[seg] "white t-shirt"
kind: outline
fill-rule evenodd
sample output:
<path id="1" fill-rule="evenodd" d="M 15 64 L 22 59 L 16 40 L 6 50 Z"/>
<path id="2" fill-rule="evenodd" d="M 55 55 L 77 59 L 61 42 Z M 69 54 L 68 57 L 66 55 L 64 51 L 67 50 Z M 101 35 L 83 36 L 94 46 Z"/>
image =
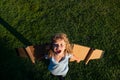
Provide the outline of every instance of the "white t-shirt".
<path id="1" fill-rule="evenodd" d="M 67 73 L 69 69 L 68 65 L 69 61 L 69 58 L 73 55 L 69 54 L 67 55 L 63 58 L 61 58 L 63 59 L 58 62 L 57 63 L 53 57 L 50 58 L 50 63 L 48 67 L 49 71 L 54 75 L 60 75 L 65 76 Z"/>

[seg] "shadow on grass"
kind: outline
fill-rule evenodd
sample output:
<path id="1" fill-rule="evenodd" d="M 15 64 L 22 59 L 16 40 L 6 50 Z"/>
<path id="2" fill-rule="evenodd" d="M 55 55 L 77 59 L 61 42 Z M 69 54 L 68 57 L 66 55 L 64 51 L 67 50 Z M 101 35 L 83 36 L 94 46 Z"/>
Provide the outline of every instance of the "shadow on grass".
<path id="1" fill-rule="evenodd" d="M 7 46 L 8 44 L 4 39 L 0 39 L 0 76 L 1 74 L 0 80 L 33 80 L 33 76 L 31 75 L 34 73 L 31 73 L 31 68 L 32 70 L 33 66 L 30 62 L 27 61 L 26 63 L 26 60 L 24 60 L 19 57 L 14 53 L 16 53 L 14 49 L 12 49 Z M 27 67 L 28 66 L 30 67 Z"/>
<path id="2" fill-rule="evenodd" d="M 27 39 L 22 36 L 24 35 L 22 35 L 18 32 L 11 26 L 8 24 L 10 23 L 8 23 L 3 19 L 0 17 L 0 24 L 3 26 L 12 34 L 25 45 L 27 46 L 32 44 L 28 41 L 30 40 L 27 40 Z"/>
<path id="3" fill-rule="evenodd" d="M 3 80 L 34 80 L 39 79 L 44 80 L 44 76 L 48 70 L 47 69 L 46 64 L 48 64 L 48 61 L 44 60 L 41 61 L 43 62 L 39 62 L 36 64 L 32 64 L 30 60 L 27 58 L 20 58 L 16 53 L 15 49 L 12 49 L 6 45 L 9 45 L 6 40 L 7 39 L 0 39 L 0 52 L 1 50 L 0 55 L 0 71 L 1 77 L 0 79 Z M 19 40 L 26 46 L 32 45 L 31 42 L 24 37 L 11 26 L 3 19 L 0 16 L 0 24 L 4 27 Z M 43 47 L 39 48 L 37 45 L 36 48 L 38 50 L 42 50 L 44 53 L 44 48 L 43 50 L 44 46 L 45 46 L 44 44 L 42 45 Z M 37 55 L 39 55 L 38 53 Z M 41 53 L 40 55 L 42 55 Z M 42 66 L 39 66 L 40 65 Z M 45 69 L 47 70 L 44 70 Z"/>
<path id="4" fill-rule="evenodd" d="M 24 47 L 32 45 L 31 41 L 30 43 L 29 41 L 30 40 L 28 40 L 24 37 L 22 36 L 24 35 L 22 35 L 18 32 L 11 26 L 8 24 L 10 23 L 8 23 L 3 19 L 0 17 L 0 24 L 4 27 L 12 34 L 26 46 Z M 36 56 L 37 60 L 38 58 L 41 59 L 40 56 L 41 58 L 44 54 L 45 52 L 46 54 L 45 48 L 46 44 L 41 44 L 43 45 L 40 45 L 36 46 L 38 45 L 34 46 L 35 50 L 35 53 L 37 53 L 33 56 Z"/>
<path id="5" fill-rule="evenodd" d="M 31 63 L 28 59 L 23 59 L 17 56 L 16 53 L 15 49 L 11 49 L 11 48 L 7 46 L 10 45 L 6 42 L 10 40 L 7 40 L 3 38 L 1 39 L 0 40 L 0 71 L 1 77 L 0 79 L 3 80 L 33 80 L 33 74 L 32 70 L 34 65 L 32 64 Z M 3 19 L 0 17 L 0 24 L 4 27 L 19 40 L 26 46 L 31 45 L 31 44 L 28 40 L 23 37 L 23 35 L 22 35 L 18 32 Z"/>

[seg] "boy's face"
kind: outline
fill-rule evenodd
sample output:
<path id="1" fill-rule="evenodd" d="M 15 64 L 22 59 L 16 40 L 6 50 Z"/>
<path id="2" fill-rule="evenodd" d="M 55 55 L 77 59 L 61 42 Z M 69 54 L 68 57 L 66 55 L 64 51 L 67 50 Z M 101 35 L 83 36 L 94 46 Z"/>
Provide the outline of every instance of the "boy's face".
<path id="1" fill-rule="evenodd" d="M 55 40 L 57 41 L 53 43 L 53 50 L 56 54 L 63 53 L 64 53 L 64 51 L 66 48 L 66 44 L 64 40 L 62 39 L 57 39 L 59 40 Z"/>

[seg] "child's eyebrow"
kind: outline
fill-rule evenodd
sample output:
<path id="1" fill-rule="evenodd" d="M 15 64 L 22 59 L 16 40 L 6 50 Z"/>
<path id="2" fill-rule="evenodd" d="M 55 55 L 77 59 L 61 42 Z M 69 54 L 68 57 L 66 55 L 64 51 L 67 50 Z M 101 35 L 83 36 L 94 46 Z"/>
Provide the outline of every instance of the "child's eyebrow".
<path id="1" fill-rule="evenodd" d="M 54 43 L 53 46 L 58 46 L 58 44 L 56 43 Z"/>

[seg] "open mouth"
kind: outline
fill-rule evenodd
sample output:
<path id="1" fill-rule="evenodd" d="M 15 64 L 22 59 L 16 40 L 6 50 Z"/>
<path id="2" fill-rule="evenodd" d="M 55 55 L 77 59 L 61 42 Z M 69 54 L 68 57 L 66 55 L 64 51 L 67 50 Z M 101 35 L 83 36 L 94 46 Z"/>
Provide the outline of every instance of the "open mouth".
<path id="1" fill-rule="evenodd" d="M 61 50 L 57 50 L 56 52 L 57 54 L 61 52 Z"/>

